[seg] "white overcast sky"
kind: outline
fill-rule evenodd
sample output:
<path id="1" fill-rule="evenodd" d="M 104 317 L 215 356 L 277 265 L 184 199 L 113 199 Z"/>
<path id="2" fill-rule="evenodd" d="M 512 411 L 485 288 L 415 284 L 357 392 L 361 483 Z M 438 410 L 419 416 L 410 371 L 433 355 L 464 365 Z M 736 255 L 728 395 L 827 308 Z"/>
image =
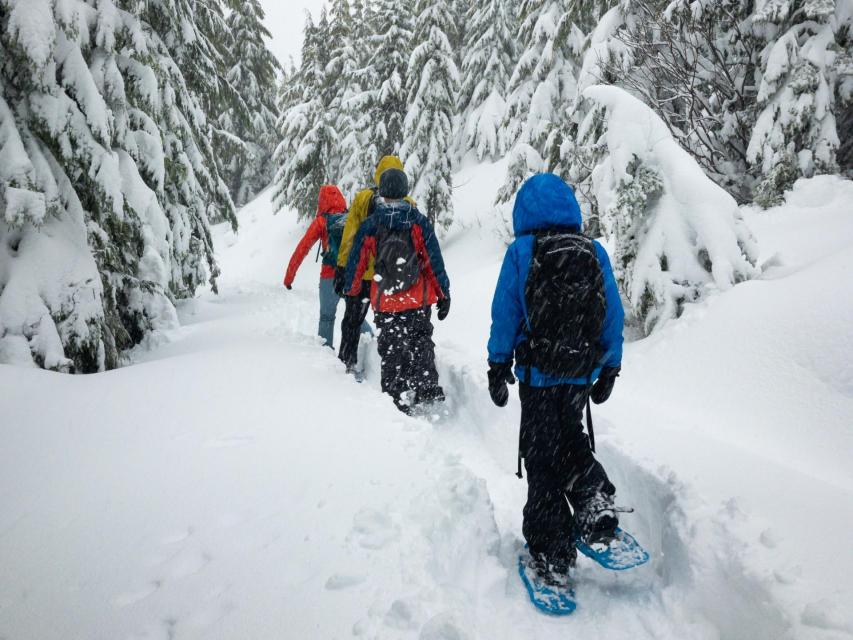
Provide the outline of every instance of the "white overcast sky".
<path id="1" fill-rule="evenodd" d="M 265 23 L 273 37 L 270 48 L 284 66 L 288 66 L 288 60 L 291 55 L 298 65 L 303 37 L 303 29 L 305 22 L 305 11 L 309 10 L 316 21 L 324 4 L 324 0 L 260 0 L 266 15 Z"/>

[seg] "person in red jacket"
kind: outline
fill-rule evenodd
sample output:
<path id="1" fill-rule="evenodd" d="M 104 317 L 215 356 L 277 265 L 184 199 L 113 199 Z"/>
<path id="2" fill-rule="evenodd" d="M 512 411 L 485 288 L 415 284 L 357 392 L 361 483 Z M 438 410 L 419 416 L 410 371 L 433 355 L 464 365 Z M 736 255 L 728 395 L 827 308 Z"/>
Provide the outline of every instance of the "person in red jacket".
<path id="1" fill-rule="evenodd" d="M 340 298 L 334 290 L 334 280 L 339 248 L 347 215 L 347 208 L 345 199 L 339 188 L 333 185 L 323 185 L 320 190 L 316 217 L 295 249 L 289 263 L 283 283 L 286 288 L 290 290 L 300 265 L 318 240 L 321 244 L 323 258 L 319 284 L 320 316 L 318 334 L 324 341 L 324 345 L 332 348 L 336 311 Z M 365 323 L 362 327 L 362 332 L 370 332 L 370 327 Z"/>

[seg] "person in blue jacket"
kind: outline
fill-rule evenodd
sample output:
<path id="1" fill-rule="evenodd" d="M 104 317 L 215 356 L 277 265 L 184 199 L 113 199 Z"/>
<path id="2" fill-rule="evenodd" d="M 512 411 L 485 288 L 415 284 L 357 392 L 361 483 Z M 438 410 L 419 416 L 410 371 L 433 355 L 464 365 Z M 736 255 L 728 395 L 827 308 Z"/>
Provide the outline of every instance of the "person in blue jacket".
<path id="1" fill-rule="evenodd" d="M 514 240 L 506 252 L 492 304 L 492 324 L 488 346 L 490 394 L 495 405 L 505 406 L 508 399 L 507 384 L 514 384 L 513 369 L 520 382 L 521 417 L 520 456 L 524 460 L 528 483 L 528 497 L 523 514 L 523 532 L 536 568 L 545 575 L 567 575 L 576 560 L 575 539 L 578 535 L 588 543 L 612 540 L 618 522 L 613 501 L 615 489 L 595 455 L 582 423 L 583 409 L 589 398 L 599 404 L 609 397 L 621 367 L 624 313 L 608 256 L 600 244 L 581 235 L 582 215 L 572 188 L 554 174 L 539 174 L 528 179 L 518 192 L 513 210 Z M 561 367 L 561 351 L 550 344 L 552 351 L 544 351 L 531 340 L 531 305 L 566 304 L 565 300 L 546 300 L 557 288 L 529 283 L 536 255 L 536 277 L 542 277 L 538 243 L 549 237 L 579 251 L 573 272 L 553 273 L 550 277 L 568 279 L 569 292 L 574 280 L 589 279 L 579 288 L 589 301 L 572 312 L 545 319 L 554 335 L 577 335 L 591 325 L 597 333 L 589 347 L 589 355 L 579 369 L 571 374 L 559 373 L 576 365 Z M 589 274 L 579 272 L 577 265 L 585 265 Z"/>
<path id="2" fill-rule="evenodd" d="M 444 401 L 445 395 L 440 385 L 436 366 L 431 307 L 436 306 L 438 320 L 445 320 L 450 310 L 450 284 L 438 240 L 429 219 L 419 212 L 408 196 L 409 184 L 407 176 L 402 170 L 390 168 L 382 173 L 379 182 L 379 195 L 374 212 L 360 225 L 348 257 L 344 279 L 346 295 L 355 296 L 363 289 L 363 276 L 371 266 L 375 272 L 369 288 L 370 300 L 379 332 L 378 349 L 381 360 L 381 389 L 390 396 L 400 411 L 411 415 L 418 405 Z"/>

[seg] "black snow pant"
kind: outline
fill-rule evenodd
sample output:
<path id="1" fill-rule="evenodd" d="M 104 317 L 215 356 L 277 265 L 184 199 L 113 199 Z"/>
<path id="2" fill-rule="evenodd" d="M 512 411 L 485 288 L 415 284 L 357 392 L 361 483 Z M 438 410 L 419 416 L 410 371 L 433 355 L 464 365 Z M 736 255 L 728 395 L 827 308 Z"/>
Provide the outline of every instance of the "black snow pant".
<path id="1" fill-rule="evenodd" d="M 362 324 L 364 324 L 370 304 L 371 281 L 363 281 L 360 293 L 356 296 L 345 296 L 345 312 L 341 326 L 341 339 L 339 351 L 339 358 L 348 368 L 356 366 L 358 355 L 358 348 Z"/>
<path id="2" fill-rule="evenodd" d="M 594 457 L 589 440 L 583 429 L 582 418 L 588 392 L 584 385 L 562 385 L 540 388 L 521 383 L 519 389 L 521 404 L 521 453 L 524 458 L 528 484 L 528 496 L 523 515 L 523 534 L 533 555 L 543 555 L 549 563 L 557 565 L 573 565 L 576 555 L 574 541 L 576 533 L 572 513 L 598 493 L 613 496 L 615 491 L 602 466 Z"/>
<path id="3" fill-rule="evenodd" d="M 418 403 L 444 399 L 443 391 L 438 383 L 438 374 L 435 362 L 435 346 L 432 339 L 433 327 L 431 320 L 431 307 L 427 307 L 395 313 L 376 313 L 375 318 L 377 327 L 380 331 L 378 339 L 378 351 L 381 358 L 381 385 L 383 392 L 391 395 L 395 404 L 400 410 L 408 413 L 413 405 Z"/>

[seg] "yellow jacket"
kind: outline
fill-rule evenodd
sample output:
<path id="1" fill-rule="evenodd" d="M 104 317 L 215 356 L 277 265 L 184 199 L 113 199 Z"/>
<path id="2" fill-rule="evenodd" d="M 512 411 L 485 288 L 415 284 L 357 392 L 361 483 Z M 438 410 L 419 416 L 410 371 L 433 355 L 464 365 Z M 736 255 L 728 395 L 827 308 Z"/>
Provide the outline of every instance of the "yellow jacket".
<path id="1" fill-rule="evenodd" d="M 377 188 L 368 188 L 357 193 L 350 207 L 338 252 L 338 267 L 346 268 L 354 240 L 360 226 L 368 216 L 371 202 Z M 401 160 L 395 156 L 385 156 L 378 163 L 374 176 L 375 185 L 378 187 L 382 173 L 389 169 L 395 169 L 404 170 L 404 166 Z M 372 258 L 362 279 L 372 281 L 374 274 L 374 262 Z M 415 201 L 407 196 L 406 200 L 415 205 Z"/>

